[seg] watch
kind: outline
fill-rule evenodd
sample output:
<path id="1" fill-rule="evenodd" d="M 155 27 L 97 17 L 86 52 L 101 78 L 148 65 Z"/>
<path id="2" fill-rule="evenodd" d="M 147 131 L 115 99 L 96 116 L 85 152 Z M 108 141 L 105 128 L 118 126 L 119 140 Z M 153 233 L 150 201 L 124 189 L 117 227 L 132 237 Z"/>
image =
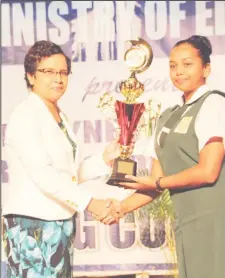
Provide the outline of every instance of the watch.
<path id="1" fill-rule="evenodd" d="M 156 191 L 159 192 L 161 192 L 165 189 L 160 186 L 160 181 L 162 178 L 163 177 L 158 177 L 155 182 L 156 187 Z"/>

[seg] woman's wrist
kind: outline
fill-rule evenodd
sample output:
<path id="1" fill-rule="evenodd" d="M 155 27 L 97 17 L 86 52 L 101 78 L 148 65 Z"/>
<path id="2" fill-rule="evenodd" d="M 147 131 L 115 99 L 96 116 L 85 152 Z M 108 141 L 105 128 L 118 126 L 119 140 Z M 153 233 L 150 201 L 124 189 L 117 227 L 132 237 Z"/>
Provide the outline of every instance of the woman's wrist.
<path id="1" fill-rule="evenodd" d="M 161 186 L 161 181 L 163 177 L 158 177 L 158 179 L 157 177 L 155 181 L 156 191 L 159 192 L 163 192 L 164 189 L 166 189 Z"/>
<path id="2" fill-rule="evenodd" d="M 120 204 L 121 204 L 121 208 L 123 213 L 123 215 L 125 215 L 133 210 L 132 209 L 130 206 L 129 206 L 127 201 L 125 200 L 127 199 L 123 200 Z"/>
<path id="3" fill-rule="evenodd" d="M 111 201 L 107 199 L 108 200 L 104 200 L 92 198 L 89 203 L 87 207 L 87 209 L 89 212 L 94 213 L 98 212 L 100 215 L 103 211 L 103 209 L 105 209 L 109 208 L 112 202 Z"/>

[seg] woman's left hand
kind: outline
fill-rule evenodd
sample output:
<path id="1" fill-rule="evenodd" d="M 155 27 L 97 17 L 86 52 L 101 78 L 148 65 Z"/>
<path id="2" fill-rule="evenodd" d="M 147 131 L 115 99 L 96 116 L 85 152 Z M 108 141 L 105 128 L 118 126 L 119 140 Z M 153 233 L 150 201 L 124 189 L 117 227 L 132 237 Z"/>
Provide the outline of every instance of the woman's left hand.
<path id="1" fill-rule="evenodd" d="M 146 191 L 147 190 L 156 190 L 155 179 L 152 178 L 154 177 L 148 176 L 138 176 L 126 175 L 125 178 L 129 180 L 135 181 L 135 183 L 129 182 L 120 182 L 119 184 L 124 187 L 127 188 L 135 189 L 140 190 Z"/>
<path id="2" fill-rule="evenodd" d="M 116 140 L 112 142 L 107 145 L 105 149 L 103 154 L 103 158 L 106 164 L 110 165 L 111 167 L 112 162 L 115 158 L 119 157 L 120 153 L 120 145 L 117 140 Z"/>

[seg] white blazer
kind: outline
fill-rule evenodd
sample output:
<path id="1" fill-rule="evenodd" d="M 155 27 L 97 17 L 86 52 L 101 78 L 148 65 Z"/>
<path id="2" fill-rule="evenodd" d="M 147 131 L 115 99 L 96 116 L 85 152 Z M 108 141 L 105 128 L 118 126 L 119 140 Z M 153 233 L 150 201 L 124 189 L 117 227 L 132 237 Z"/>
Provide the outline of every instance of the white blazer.
<path id="1" fill-rule="evenodd" d="M 56 122 L 46 106 L 39 96 L 34 93 L 30 93 L 26 99 L 13 111 L 6 129 L 5 145 L 9 174 L 9 182 L 7 185 L 6 196 L 3 196 L 2 211 L 2 215 L 13 214 L 24 215 L 49 220 L 53 220 L 66 219 L 70 217 L 77 211 L 84 211 L 91 200 L 92 196 L 85 188 L 77 184 L 78 176 L 83 180 L 90 179 L 97 176 L 109 174 L 110 169 L 104 162 L 101 154 L 92 157 L 81 162 L 81 156 L 80 145 L 77 144 L 76 159 L 73 159 L 72 147 L 68 139 Z M 76 138 L 62 113 L 61 117 L 71 138 L 77 143 Z"/>

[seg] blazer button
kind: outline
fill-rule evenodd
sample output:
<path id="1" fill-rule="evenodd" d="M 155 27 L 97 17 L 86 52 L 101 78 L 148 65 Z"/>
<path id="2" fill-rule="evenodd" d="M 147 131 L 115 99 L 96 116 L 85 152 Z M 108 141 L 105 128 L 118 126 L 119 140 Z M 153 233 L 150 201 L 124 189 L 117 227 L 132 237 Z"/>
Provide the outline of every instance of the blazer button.
<path id="1" fill-rule="evenodd" d="M 75 182 L 76 182 L 76 176 L 72 176 L 72 181 Z"/>

